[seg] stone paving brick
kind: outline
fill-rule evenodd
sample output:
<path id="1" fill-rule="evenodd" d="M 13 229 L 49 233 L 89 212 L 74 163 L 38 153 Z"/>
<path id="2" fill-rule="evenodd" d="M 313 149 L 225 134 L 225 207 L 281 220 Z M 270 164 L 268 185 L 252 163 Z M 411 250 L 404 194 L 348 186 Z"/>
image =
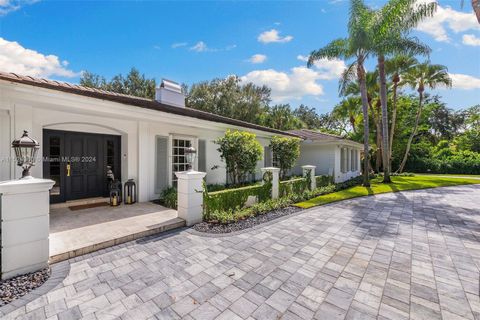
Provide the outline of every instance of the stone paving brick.
<path id="1" fill-rule="evenodd" d="M 290 305 L 291 304 L 295 301 L 295 297 L 292 295 L 282 290 L 277 290 L 267 299 L 265 303 L 271 306 L 282 313 L 286 311 Z"/>
<path id="2" fill-rule="evenodd" d="M 258 306 L 250 301 L 246 299 L 242 297 L 239 299 L 230 306 L 230 308 L 234 313 L 238 315 L 242 318 L 245 319 L 249 317 L 257 308 Z"/>
<path id="3" fill-rule="evenodd" d="M 69 260 L 61 265 L 68 274 L 59 284 L 30 299 L 22 298 L 0 309 L 2 319 L 106 319 L 273 319 L 333 319 L 337 318 L 358 319 L 473 319 L 480 316 L 479 282 L 480 248 L 479 242 L 480 210 L 477 204 L 480 193 L 478 185 L 453 187 L 378 195 L 373 197 L 353 199 L 313 209 L 246 232 L 218 237 L 205 237 L 188 230 L 142 239 Z M 53 277 L 60 268 L 52 265 Z"/>

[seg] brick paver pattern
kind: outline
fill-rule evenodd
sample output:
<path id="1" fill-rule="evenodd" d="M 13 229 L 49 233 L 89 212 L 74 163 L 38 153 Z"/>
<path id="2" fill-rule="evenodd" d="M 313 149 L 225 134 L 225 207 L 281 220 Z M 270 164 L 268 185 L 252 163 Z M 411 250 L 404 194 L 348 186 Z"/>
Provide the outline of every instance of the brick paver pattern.
<path id="1" fill-rule="evenodd" d="M 204 237 L 186 230 L 165 236 L 132 242 L 69 261 L 71 269 L 64 281 L 45 295 L 6 315 L 2 319 L 136 319 L 352 319 L 480 319 L 479 280 L 480 248 L 480 186 L 460 186 L 419 191 L 387 194 L 349 200 L 316 208 L 260 228 L 232 236 L 220 237 Z"/>

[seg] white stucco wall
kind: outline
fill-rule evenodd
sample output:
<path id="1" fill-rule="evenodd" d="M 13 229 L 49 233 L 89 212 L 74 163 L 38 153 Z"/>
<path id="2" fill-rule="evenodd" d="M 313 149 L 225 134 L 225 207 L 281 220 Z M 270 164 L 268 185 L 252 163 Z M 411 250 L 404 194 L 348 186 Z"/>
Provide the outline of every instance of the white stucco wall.
<path id="1" fill-rule="evenodd" d="M 298 160 L 294 169 L 294 175 L 302 175 L 302 165 L 312 165 L 316 166 L 315 173 L 317 175 L 328 175 L 331 169 L 332 173 L 335 165 L 335 155 L 334 150 L 335 146 L 329 145 L 322 145 L 310 143 L 302 143 L 300 150 L 300 156 Z"/>
<path id="2" fill-rule="evenodd" d="M 166 113 L 57 91 L 0 81 L 0 157 L 7 158 L 11 155 L 10 143 L 13 139 L 21 136 L 23 130 L 29 130 L 30 136 L 43 143 L 43 129 L 51 129 L 117 135 L 121 136 L 121 170 L 123 182 L 131 178 L 137 181 L 140 202 L 159 198 L 155 191 L 155 136 L 164 136 L 172 138 L 191 138 L 196 148 L 200 138 L 206 141 L 206 153 L 207 183 L 226 183 L 225 165 L 221 161 L 214 140 L 223 135 L 228 128 L 254 132 L 262 146 L 268 146 L 270 137 L 275 134 L 260 131 Z M 22 171 L 13 163 L 4 162 L 0 166 L 0 181 L 20 177 Z M 32 170 L 32 176 L 43 177 L 43 165 L 40 161 Z M 263 159 L 257 165 L 257 179 L 261 177 L 260 169 L 263 165 Z M 169 147 L 169 167 L 171 171 L 171 146 L 170 142 Z M 41 146 L 39 152 L 40 157 L 44 154 Z M 169 179 L 173 175 L 170 170 Z M 211 170 L 216 165 L 217 169 Z"/>

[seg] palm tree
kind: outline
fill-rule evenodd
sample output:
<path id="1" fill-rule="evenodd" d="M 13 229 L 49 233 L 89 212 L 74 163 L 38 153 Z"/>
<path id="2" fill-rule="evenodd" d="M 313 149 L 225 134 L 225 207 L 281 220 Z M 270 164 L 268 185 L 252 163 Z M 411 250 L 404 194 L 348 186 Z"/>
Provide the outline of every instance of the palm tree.
<path id="1" fill-rule="evenodd" d="M 413 57 L 405 55 L 397 55 L 392 58 L 386 61 L 385 62 L 385 68 L 387 73 L 390 77 L 392 84 L 392 101 L 391 124 L 389 138 L 389 149 L 388 151 L 389 163 L 391 167 L 392 155 L 393 137 L 394 137 L 396 125 L 398 89 L 404 84 L 402 80 L 404 73 L 408 73 L 409 70 L 419 62 Z"/>
<path id="2" fill-rule="evenodd" d="M 405 82 L 409 84 L 414 89 L 416 89 L 419 95 L 419 104 L 415 120 L 415 123 L 407 144 L 405 154 L 397 172 L 402 173 L 407 160 L 412 142 L 417 132 L 423 106 L 424 92 L 426 88 L 433 89 L 437 88 L 439 86 L 444 86 L 448 88 L 452 87 L 452 81 L 448 73 L 447 67 L 442 65 L 432 64 L 425 62 L 418 65 L 411 69 L 410 72 L 405 75 Z"/>
<path id="3" fill-rule="evenodd" d="M 353 133 L 357 133 L 357 119 L 360 113 L 361 99 L 358 97 L 351 96 L 346 98 L 336 105 L 332 111 L 332 116 L 339 119 L 348 119 L 349 124 L 352 129 Z"/>
<path id="4" fill-rule="evenodd" d="M 379 71 L 382 135 L 382 139 L 384 179 L 383 183 L 390 183 L 390 169 L 388 121 L 387 92 L 387 83 L 385 67 L 385 56 L 400 53 L 414 55 L 418 54 L 427 55 L 432 51 L 428 46 L 420 42 L 417 38 L 409 37 L 408 34 L 412 28 L 416 27 L 421 20 L 425 18 L 433 15 L 437 8 L 436 3 L 422 4 L 417 5 L 415 0 L 390 0 L 384 7 L 372 14 L 372 23 L 370 27 L 370 34 L 373 44 L 373 51 L 377 57 L 378 73 Z"/>
<path id="5" fill-rule="evenodd" d="M 369 177 L 369 134 L 367 89 L 365 76 L 366 72 L 364 66 L 365 61 L 371 52 L 370 45 L 370 39 L 366 31 L 372 12 L 369 8 L 364 5 L 362 0 L 350 0 L 350 14 L 348 28 L 348 38 L 342 38 L 334 40 L 322 48 L 312 51 L 308 60 L 307 66 L 310 67 L 318 60 L 326 58 L 331 59 L 339 58 L 346 59 L 354 59 L 353 63 L 349 66 L 349 70 L 356 69 L 357 80 L 359 85 L 362 104 L 364 127 L 364 170 L 363 175 L 364 177 L 363 186 L 370 186 Z"/>
<path id="6" fill-rule="evenodd" d="M 379 173 L 382 162 L 382 144 L 381 139 L 382 139 L 380 111 L 380 102 L 378 96 L 379 89 L 378 76 L 378 71 L 377 70 L 370 72 L 366 72 L 365 78 L 367 93 L 368 108 L 372 117 L 373 123 L 375 124 L 376 146 L 375 152 L 376 156 L 375 165 L 375 171 Z M 356 79 L 357 79 L 356 71 L 347 69 L 343 73 L 339 83 L 339 92 L 340 96 L 351 97 L 357 97 L 360 93 L 360 88 Z"/>
<path id="7" fill-rule="evenodd" d="M 472 0 L 472 6 L 475 13 L 477 17 L 478 22 L 480 25 L 480 1 L 478 0 Z"/>

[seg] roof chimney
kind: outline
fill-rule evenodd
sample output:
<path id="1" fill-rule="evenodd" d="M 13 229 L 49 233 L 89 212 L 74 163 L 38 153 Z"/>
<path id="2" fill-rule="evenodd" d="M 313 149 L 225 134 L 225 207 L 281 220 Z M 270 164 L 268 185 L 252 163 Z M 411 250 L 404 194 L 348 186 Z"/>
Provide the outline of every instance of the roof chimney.
<path id="1" fill-rule="evenodd" d="M 178 107 L 185 108 L 185 97 L 182 91 L 180 84 L 166 79 L 162 79 L 160 86 L 156 89 L 155 100 L 161 103 Z"/>

